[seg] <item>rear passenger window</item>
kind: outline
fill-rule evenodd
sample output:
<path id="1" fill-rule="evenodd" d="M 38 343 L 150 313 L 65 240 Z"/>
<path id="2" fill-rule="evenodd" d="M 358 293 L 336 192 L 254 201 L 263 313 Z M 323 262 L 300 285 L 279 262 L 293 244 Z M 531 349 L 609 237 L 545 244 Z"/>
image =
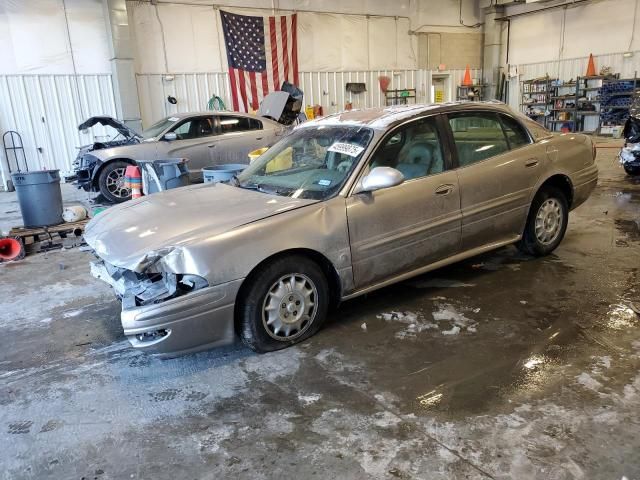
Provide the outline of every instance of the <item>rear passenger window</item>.
<path id="1" fill-rule="evenodd" d="M 514 119 L 506 115 L 500 115 L 501 120 L 511 149 L 515 149 L 530 143 L 530 139 L 527 133 L 521 125 Z"/>
<path id="2" fill-rule="evenodd" d="M 262 129 L 262 123 L 258 120 L 246 117 L 226 115 L 224 116 L 220 116 L 220 129 L 222 134 L 228 133 Z"/>
<path id="3" fill-rule="evenodd" d="M 449 121 L 453 134 L 460 167 L 464 167 L 508 151 L 508 144 L 501 125 L 496 114 L 490 113 L 480 113 L 462 113 L 449 115 Z"/>

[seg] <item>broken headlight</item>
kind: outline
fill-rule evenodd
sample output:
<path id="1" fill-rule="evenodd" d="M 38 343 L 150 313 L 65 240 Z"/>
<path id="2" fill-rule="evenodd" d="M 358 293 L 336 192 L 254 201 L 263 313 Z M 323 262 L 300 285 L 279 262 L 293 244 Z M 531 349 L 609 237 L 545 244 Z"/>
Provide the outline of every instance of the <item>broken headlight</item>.
<path id="1" fill-rule="evenodd" d="M 185 274 L 176 274 L 168 272 L 154 273 L 139 273 L 113 266 L 105 262 L 95 262 L 90 266 L 93 276 L 109 283 L 114 289 L 118 297 L 126 303 L 128 308 L 158 303 L 193 292 L 208 286 L 207 280 L 197 275 Z"/>
<path id="2" fill-rule="evenodd" d="M 135 297 L 137 306 L 159 303 L 197 290 L 208 286 L 208 282 L 203 278 L 196 275 L 165 273 L 147 274 L 133 274 L 137 277 L 143 277 L 134 282 L 128 282 L 129 286 L 129 293 Z"/>

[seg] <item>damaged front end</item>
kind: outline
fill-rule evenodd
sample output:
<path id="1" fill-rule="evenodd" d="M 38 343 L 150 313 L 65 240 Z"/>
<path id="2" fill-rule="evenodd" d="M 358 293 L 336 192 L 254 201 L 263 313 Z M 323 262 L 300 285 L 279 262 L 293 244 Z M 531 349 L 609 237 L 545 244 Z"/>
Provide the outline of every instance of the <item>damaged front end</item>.
<path id="1" fill-rule="evenodd" d="M 208 286 L 207 282 L 204 278 L 194 275 L 172 273 L 168 272 L 154 273 L 140 273 L 114 266 L 104 261 L 91 262 L 91 272 L 93 276 L 110 284 L 123 304 L 123 309 L 133 308 L 162 302 L 166 300 L 190 293 Z"/>
<path id="2" fill-rule="evenodd" d="M 214 346 L 231 343 L 234 339 L 233 316 L 234 300 L 241 282 L 232 282 L 210 287 L 206 279 L 196 275 L 167 272 L 149 271 L 139 272 L 115 266 L 103 260 L 98 260 L 91 263 L 91 272 L 93 276 L 111 285 L 116 295 L 122 302 L 121 320 L 125 334 L 133 347 L 164 356 L 171 356 Z"/>

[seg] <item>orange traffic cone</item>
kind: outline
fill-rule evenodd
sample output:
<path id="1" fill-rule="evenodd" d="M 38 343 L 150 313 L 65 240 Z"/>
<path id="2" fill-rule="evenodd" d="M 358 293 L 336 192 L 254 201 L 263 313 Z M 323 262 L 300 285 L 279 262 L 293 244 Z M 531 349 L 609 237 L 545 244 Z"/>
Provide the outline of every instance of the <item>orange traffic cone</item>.
<path id="1" fill-rule="evenodd" d="M 140 198 L 142 195 L 142 181 L 140 168 L 137 166 L 127 166 L 125 173 L 125 185 L 130 189 L 132 194 L 132 198 Z"/>
<path id="2" fill-rule="evenodd" d="M 22 241 L 19 237 L 0 237 L 0 263 L 6 261 L 19 260 L 24 258 L 25 254 L 24 247 Z"/>
<path id="3" fill-rule="evenodd" d="M 463 86 L 471 86 L 473 85 L 470 72 L 470 68 L 469 65 L 467 65 L 462 83 Z"/>
<path id="4" fill-rule="evenodd" d="M 591 54 L 590 53 L 586 75 L 587 77 L 596 76 L 596 72 L 593 55 Z"/>

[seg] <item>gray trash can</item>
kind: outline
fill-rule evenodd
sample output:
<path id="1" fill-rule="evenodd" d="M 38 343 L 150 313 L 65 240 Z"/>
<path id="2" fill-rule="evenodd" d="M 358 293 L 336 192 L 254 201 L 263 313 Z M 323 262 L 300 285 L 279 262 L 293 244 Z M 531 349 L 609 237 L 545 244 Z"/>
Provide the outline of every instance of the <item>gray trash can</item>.
<path id="1" fill-rule="evenodd" d="M 190 184 L 189 174 L 187 166 L 188 159 L 180 158 L 178 159 L 152 160 L 138 160 L 137 163 L 141 169 L 143 186 L 143 193 L 147 195 L 161 191 L 186 186 Z"/>
<path id="2" fill-rule="evenodd" d="M 222 164 L 202 168 L 204 183 L 227 182 L 234 176 L 239 174 L 250 165 L 246 164 Z"/>
<path id="3" fill-rule="evenodd" d="M 17 172 L 11 174 L 19 202 L 23 221 L 25 227 L 37 227 L 55 225 L 63 223 L 63 205 L 60 184 L 59 170 L 43 170 L 39 171 Z"/>

